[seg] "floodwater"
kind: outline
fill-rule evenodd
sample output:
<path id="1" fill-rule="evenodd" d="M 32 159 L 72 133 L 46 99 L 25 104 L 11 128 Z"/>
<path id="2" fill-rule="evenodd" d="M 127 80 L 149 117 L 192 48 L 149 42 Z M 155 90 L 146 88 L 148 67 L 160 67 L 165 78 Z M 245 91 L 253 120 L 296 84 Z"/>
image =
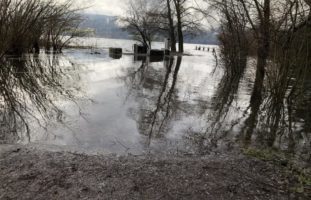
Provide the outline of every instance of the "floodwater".
<path id="1" fill-rule="evenodd" d="M 248 67 L 232 79 L 221 65 L 219 55 L 216 62 L 215 54 L 211 51 L 195 51 L 196 45 L 186 44 L 185 48 L 187 56 L 178 56 L 159 59 L 144 57 L 136 58 L 132 55 L 123 55 L 120 59 L 115 59 L 109 56 L 108 46 L 122 46 L 127 52 L 131 51 L 132 41 L 122 41 L 102 39 L 80 42 L 87 46 L 96 41 L 97 51 L 101 54 L 94 54 L 94 49 L 66 49 L 62 55 L 49 56 L 41 55 L 42 59 L 53 59 L 52 64 L 61 75 L 57 76 L 57 83 L 45 90 L 46 96 L 52 102 L 53 112 L 46 109 L 47 115 L 42 117 L 42 112 L 32 108 L 32 116 L 27 115 L 30 132 L 21 131 L 18 143 L 29 143 L 44 145 L 53 145 L 79 151 L 124 154 L 131 153 L 136 155 L 148 152 L 194 154 L 204 155 L 218 150 L 225 151 L 231 151 L 237 148 L 248 146 L 265 146 L 265 135 L 270 129 L 264 121 L 265 113 L 268 109 L 263 105 L 261 115 L 257 119 L 252 135 L 245 134 L 245 128 L 252 113 L 250 102 L 254 80 L 254 60 L 249 58 Z M 298 134 L 291 139 L 295 141 L 294 150 L 303 154 L 310 148 L 310 129 L 308 125 L 311 116 L 305 113 L 309 108 L 298 107 L 294 113 L 294 120 L 293 134 Z M 278 148 L 288 150 L 288 135 L 285 131 L 275 137 L 273 145 Z M 53 90 L 56 85 L 61 86 L 57 91 Z M 216 46 L 209 46 L 209 48 L 218 50 Z M 38 105 L 29 102 L 29 107 Z M 155 47 L 160 48 L 161 43 L 157 43 Z M 289 117 L 284 117 L 285 122 Z M 39 92 L 33 89 L 33 93 Z M 284 127 L 279 126 L 280 130 Z"/>

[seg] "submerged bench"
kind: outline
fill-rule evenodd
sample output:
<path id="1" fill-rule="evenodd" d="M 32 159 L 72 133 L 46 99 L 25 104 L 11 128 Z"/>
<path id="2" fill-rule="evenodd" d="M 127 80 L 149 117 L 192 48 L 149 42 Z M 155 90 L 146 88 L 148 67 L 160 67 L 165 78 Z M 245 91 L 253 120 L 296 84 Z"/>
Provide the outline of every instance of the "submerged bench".
<path id="1" fill-rule="evenodd" d="M 122 48 L 109 48 L 109 55 L 111 58 L 118 59 L 122 57 L 122 51 L 123 53 Z"/>
<path id="2" fill-rule="evenodd" d="M 122 48 L 109 48 L 109 53 L 112 54 L 122 54 Z"/>
<path id="3" fill-rule="evenodd" d="M 150 50 L 150 56 L 156 56 L 163 57 L 164 55 L 164 50 Z"/>
<path id="4" fill-rule="evenodd" d="M 147 54 L 148 49 L 146 49 L 148 48 L 141 45 L 134 44 L 133 46 L 134 54 Z"/>

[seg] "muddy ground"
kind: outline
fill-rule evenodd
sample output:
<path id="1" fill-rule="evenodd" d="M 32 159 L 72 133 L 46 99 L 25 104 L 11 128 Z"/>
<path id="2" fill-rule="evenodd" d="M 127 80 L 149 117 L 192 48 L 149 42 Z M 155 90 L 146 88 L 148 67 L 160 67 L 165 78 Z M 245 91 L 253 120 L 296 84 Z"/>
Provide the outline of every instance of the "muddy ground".
<path id="1" fill-rule="evenodd" d="M 205 157 L 173 156 L 131 156 L 85 155 L 66 152 L 54 152 L 19 146 L 1 146 L 0 151 L 0 199 L 76 199 L 209 199 L 213 200 L 222 199 L 260 199 L 264 200 L 273 199 L 279 200 L 286 199 L 306 199 L 310 198 L 308 191 L 297 193 L 292 178 L 285 174 L 282 165 L 278 166 L 272 163 L 266 162 L 245 156 L 219 155 Z"/>

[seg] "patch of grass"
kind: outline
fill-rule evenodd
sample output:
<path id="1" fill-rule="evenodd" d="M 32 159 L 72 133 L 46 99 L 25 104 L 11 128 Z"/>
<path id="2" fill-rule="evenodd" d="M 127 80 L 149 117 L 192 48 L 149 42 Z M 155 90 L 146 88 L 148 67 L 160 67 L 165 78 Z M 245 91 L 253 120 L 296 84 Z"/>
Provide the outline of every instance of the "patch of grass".
<path id="1" fill-rule="evenodd" d="M 277 151 L 273 149 L 261 149 L 249 148 L 243 150 L 244 155 L 245 155 L 259 159 L 264 161 L 268 161 L 285 166 L 287 166 L 287 165 L 289 161 L 286 156 L 283 152 Z"/>
<path id="2" fill-rule="evenodd" d="M 286 169 L 286 172 L 287 176 L 296 181 L 296 183 L 291 189 L 296 192 L 299 193 L 303 194 L 304 193 L 311 195 L 310 193 L 311 183 L 310 169 L 300 169 L 296 167 L 291 166 Z"/>
<path id="3" fill-rule="evenodd" d="M 250 148 L 246 149 L 243 149 L 243 154 L 263 161 L 273 163 L 274 165 L 281 166 L 281 170 L 282 168 L 286 177 L 289 181 L 291 183 L 290 190 L 294 192 L 306 195 L 310 195 L 311 179 L 311 173 L 310 168 L 302 168 L 291 160 L 291 156 L 287 155 L 283 152 L 272 149 L 261 149 Z"/>

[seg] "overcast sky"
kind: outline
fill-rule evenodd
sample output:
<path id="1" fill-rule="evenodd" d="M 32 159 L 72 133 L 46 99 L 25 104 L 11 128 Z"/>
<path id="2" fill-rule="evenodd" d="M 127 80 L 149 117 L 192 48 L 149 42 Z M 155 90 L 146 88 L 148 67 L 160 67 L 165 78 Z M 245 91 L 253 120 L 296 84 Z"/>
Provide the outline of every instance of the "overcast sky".
<path id="1" fill-rule="evenodd" d="M 128 0 L 75 0 L 75 4 L 76 3 L 80 6 L 84 7 L 88 7 L 84 12 L 88 13 L 97 14 L 111 15 L 116 16 L 114 15 L 119 15 L 123 14 L 125 8 L 124 6 Z"/>
<path id="2" fill-rule="evenodd" d="M 74 0 L 75 3 L 80 6 L 84 7 L 88 7 L 84 12 L 88 13 L 97 14 L 111 15 L 113 16 L 122 15 L 126 9 L 127 2 L 130 0 Z M 196 4 L 193 2 L 200 2 L 203 0 L 192 0 L 189 2 L 192 2 L 194 6 Z M 63 0 L 56 0 L 59 1 L 65 1 Z"/>
<path id="3" fill-rule="evenodd" d="M 130 0 L 74 0 L 74 3 L 80 7 L 82 7 L 87 8 L 82 12 L 86 13 L 91 14 L 98 14 L 114 16 L 119 16 L 125 14 L 126 7 L 127 3 Z M 208 25 L 216 26 L 217 22 L 210 20 L 203 19 L 202 23 Z M 195 3 L 197 3 L 201 4 L 203 0 L 191 0 L 188 2 L 192 2 L 192 5 L 199 5 Z M 55 0 L 58 1 L 66 1 L 64 0 Z M 212 28 L 210 27 L 205 27 L 208 28 Z"/>

